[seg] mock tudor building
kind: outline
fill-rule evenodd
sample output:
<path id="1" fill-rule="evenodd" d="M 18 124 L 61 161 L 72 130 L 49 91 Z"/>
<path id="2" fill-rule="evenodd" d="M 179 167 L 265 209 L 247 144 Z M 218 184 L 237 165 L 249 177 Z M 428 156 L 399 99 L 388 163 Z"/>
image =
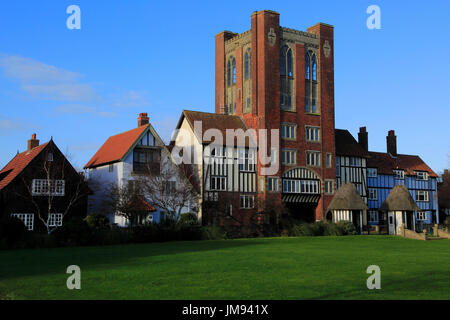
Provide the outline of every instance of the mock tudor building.
<path id="1" fill-rule="evenodd" d="M 366 127 L 361 127 L 358 136 L 358 143 L 347 130 L 336 130 L 336 178 L 338 189 L 342 183 L 349 182 L 355 184 L 358 191 L 368 206 L 367 223 L 373 226 L 377 225 L 386 226 L 386 231 L 394 232 L 399 225 L 398 219 L 388 219 L 389 212 L 381 208 L 396 185 L 403 185 L 410 194 L 412 200 L 416 209 L 411 212 L 407 210 L 396 210 L 405 213 L 405 228 L 421 232 L 425 228 L 431 228 L 432 224 L 439 223 L 437 196 L 437 174 L 417 155 L 397 154 L 397 140 L 394 130 L 390 130 L 386 138 L 387 153 L 373 152 L 368 150 L 368 133 Z"/>
<path id="2" fill-rule="evenodd" d="M 306 221 L 322 220 L 333 196 L 335 180 L 334 81 L 334 57 L 333 26 L 321 23 L 308 28 L 306 32 L 282 27 L 279 23 L 279 13 L 265 10 L 251 14 L 251 29 L 240 34 L 224 31 L 216 35 L 215 68 L 215 113 L 220 114 L 236 115 L 242 119 L 247 128 L 256 130 L 258 137 L 262 129 L 269 129 L 267 150 L 281 158 L 279 170 L 269 176 L 262 173 L 261 160 L 257 165 L 257 200 L 265 200 L 269 195 L 279 203 L 283 203 L 299 219 Z M 271 129 L 280 130 L 281 133 L 272 146 Z"/>
<path id="3" fill-rule="evenodd" d="M 109 137 L 84 167 L 88 174 L 93 190 L 93 194 L 89 196 L 89 212 L 100 212 L 107 215 L 111 223 L 123 227 L 128 226 L 130 221 L 115 212 L 105 212 L 104 201 L 109 197 L 108 193 L 112 185 L 122 188 L 129 184 L 133 188 L 138 187 L 136 182 L 145 177 L 159 175 L 166 168 L 176 169 L 176 166 L 167 147 L 149 122 L 148 113 L 141 113 L 138 118 L 138 126 L 128 131 Z M 138 201 L 140 201 L 140 207 L 146 210 L 146 217 L 137 223 L 153 222 L 158 223 L 164 218 L 164 210 L 152 204 L 146 196 L 142 195 Z M 167 197 L 172 196 L 176 188 L 190 182 L 187 178 L 179 181 L 179 175 L 170 175 L 167 181 L 161 181 L 161 186 L 167 193 Z M 197 201 L 187 201 L 181 213 L 197 211 L 199 205 Z M 198 217 L 201 219 L 201 212 Z"/>
<path id="4" fill-rule="evenodd" d="M 68 218 L 76 216 L 83 218 L 87 215 L 87 201 L 89 190 L 83 176 L 75 170 L 53 141 L 53 139 L 40 145 L 35 133 L 27 143 L 27 150 L 16 155 L 0 172 L 0 218 L 12 216 L 22 220 L 27 230 L 50 233 L 58 227 L 63 225 L 64 221 Z"/>
<path id="5" fill-rule="evenodd" d="M 258 223 L 257 204 L 257 187 L 256 170 L 257 152 L 254 139 L 251 135 L 245 136 L 248 128 L 239 116 L 183 110 L 177 125 L 174 137 L 172 139 L 172 154 L 178 154 L 184 158 L 179 160 L 186 164 L 190 164 L 198 179 L 202 196 L 201 211 L 202 224 L 239 225 L 247 225 L 253 222 Z"/>

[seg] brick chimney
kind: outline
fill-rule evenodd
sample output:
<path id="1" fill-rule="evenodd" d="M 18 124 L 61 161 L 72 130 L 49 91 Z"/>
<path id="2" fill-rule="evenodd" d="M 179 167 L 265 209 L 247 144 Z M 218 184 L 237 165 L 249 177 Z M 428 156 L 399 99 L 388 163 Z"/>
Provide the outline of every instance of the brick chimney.
<path id="1" fill-rule="evenodd" d="M 30 140 L 28 140 L 28 144 L 27 149 L 29 151 L 34 148 L 38 146 L 39 146 L 39 140 L 36 139 L 36 135 L 35 133 L 33 134 L 32 135 Z"/>
<path id="2" fill-rule="evenodd" d="M 138 119 L 138 127 L 149 124 L 149 118 L 147 114 L 148 113 L 140 113 Z"/>
<path id="3" fill-rule="evenodd" d="M 397 138 L 394 130 L 390 130 L 388 133 L 388 136 L 386 137 L 387 147 L 387 152 L 394 156 L 397 156 Z"/>
<path id="4" fill-rule="evenodd" d="M 358 135 L 358 142 L 362 148 L 366 151 L 368 151 L 368 131 L 367 133 L 366 127 L 360 127 Z"/>

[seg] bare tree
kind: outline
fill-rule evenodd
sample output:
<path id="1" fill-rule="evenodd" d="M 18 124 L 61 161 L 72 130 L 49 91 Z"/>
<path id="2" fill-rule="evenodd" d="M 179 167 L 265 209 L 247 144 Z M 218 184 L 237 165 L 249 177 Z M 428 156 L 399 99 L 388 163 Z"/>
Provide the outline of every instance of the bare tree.
<path id="1" fill-rule="evenodd" d="M 198 193 L 195 186 L 197 182 L 194 167 L 186 165 L 182 166 L 170 165 L 164 165 L 159 172 L 153 171 L 141 176 L 139 180 L 143 195 L 147 198 L 149 202 L 165 211 L 172 220 L 178 220 L 183 209 L 188 206 L 193 207 L 198 203 Z M 193 211 L 199 210 L 196 207 Z"/>
<path id="2" fill-rule="evenodd" d="M 66 158 L 55 148 L 55 150 L 49 149 L 40 155 L 43 161 L 37 161 L 36 164 L 29 168 L 32 174 L 25 174 L 21 175 L 21 179 L 23 183 L 23 188 L 20 186 L 13 191 L 15 195 L 22 199 L 27 203 L 32 205 L 39 219 L 45 227 L 48 234 L 50 234 L 60 226 L 55 217 L 52 220 L 52 214 L 60 214 L 60 220 L 61 224 L 74 207 L 82 204 L 82 200 L 87 198 L 89 192 L 88 183 L 82 173 L 77 173 Z M 33 179 L 29 177 L 34 177 L 38 176 L 42 179 Z M 23 193 L 24 187 L 26 192 Z M 33 174 L 39 174 L 35 176 Z"/>
<path id="3" fill-rule="evenodd" d="M 150 211 L 156 211 L 144 198 L 138 184 L 132 182 L 139 182 L 137 181 L 128 181 L 130 182 L 122 186 L 113 183 L 108 187 L 103 200 L 103 208 L 107 211 L 112 212 L 116 215 L 126 218 L 129 223 L 129 228 L 144 223 Z"/>

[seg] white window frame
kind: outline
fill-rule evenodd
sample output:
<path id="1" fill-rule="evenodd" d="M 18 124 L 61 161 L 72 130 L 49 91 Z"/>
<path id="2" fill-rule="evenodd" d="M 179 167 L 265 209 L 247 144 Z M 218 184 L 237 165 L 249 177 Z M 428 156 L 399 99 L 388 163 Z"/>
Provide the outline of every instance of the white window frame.
<path id="1" fill-rule="evenodd" d="M 49 162 L 53 162 L 53 153 L 49 152 L 47 155 L 47 161 Z"/>
<path id="2" fill-rule="evenodd" d="M 332 162 L 333 164 L 332 159 L 333 161 L 332 155 L 331 153 L 326 153 L 326 168 L 332 168 Z"/>
<path id="3" fill-rule="evenodd" d="M 296 161 L 297 155 L 297 151 L 292 149 L 282 149 L 282 155 L 281 160 L 283 165 L 294 165 L 298 162 Z M 290 161 L 287 161 L 288 160 Z"/>
<path id="4" fill-rule="evenodd" d="M 287 179 L 283 179 L 282 182 L 282 192 L 285 193 L 308 194 L 320 194 L 319 184 L 319 180 L 307 180 Z"/>
<path id="5" fill-rule="evenodd" d="M 244 172 L 254 172 L 256 167 L 256 153 L 254 149 L 240 148 L 238 149 L 239 157 L 239 171 Z"/>
<path id="6" fill-rule="evenodd" d="M 378 198 L 378 190 L 375 188 L 368 188 L 368 200 L 377 200 Z"/>
<path id="7" fill-rule="evenodd" d="M 32 196 L 52 195 L 55 196 L 64 196 L 65 194 L 65 180 L 57 180 L 37 179 L 33 179 L 31 188 L 32 192 Z"/>
<path id="8" fill-rule="evenodd" d="M 253 209 L 254 207 L 254 199 L 255 199 L 254 195 L 240 195 L 240 208 L 243 209 Z"/>
<path id="9" fill-rule="evenodd" d="M 404 180 L 404 170 L 396 169 L 393 170 L 394 176 L 394 178 L 398 180 Z"/>
<path id="10" fill-rule="evenodd" d="M 320 142 L 321 140 L 321 132 L 320 127 L 314 126 L 305 126 L 305 137 L 306 141 L 311 142 Z"/>
<path id="11" fill-rule="evenodd" d="M 319 151 L 308 150 L 307 152 L 306 150 L 306 164 L 307 166 L 316 167 L 321 167 L 321 152 Z"/>
<path id="12" fill-rule="evenodd" d="M 422 171 L 415 171 L 416 175 L 416 180 L 423 181 L 427 181 L 429 180 L 429 176 L 428 172 Z"/>
<path id="13" fill-rule="evenodd" d="M 297 129 L 297 125 L 296 124 L 288 123 L 282 123 L 281 126 L 281 138 L 285 140 L 296 140 L 297 136 L 296 133 Z"/>
<path id="14" fill-rule="evenodd" d="M 211 176 L 210 183 L 210 190 L 213 191 L 223 191 L 227 190 L 227 180 L 225 176 Z M 214 181 L 216 182 L 213 184 L 213 180 Z M 214 185 L 214 189 L 213 186 Z M 219 184 L 218 183 L 219 181 Z M 218 187 L 219 186 L 219 189 Z"/>
<path id="15" fill-rule="evenodd" d="M 268 177 L 268 191 L 271 192 L 278 192 L 279 188 L 278 189 L 278 184 L 279 178 L 277 177 Z"/>
<path id="16" fill-rule="evenodd" d="M 376 178 L 377 176 L 377 169 L 375 168 L 367 168 L 367 177 L 370 178 Z"/>
<path id="17" fill-rule="evenodd" d="M 417 214 L 417 220 L 421 220 L 422 221 L 427 220 L 427 212 L 423 211 L 418 211 Z"/>
<path id="18" fill-rule="evenodd" d="M 330 195 L 334 194 L 334 180 L 332 180 L 326 179 L 325 182 L 325 191 L 324 189 L 325 194 Z"/>
<path id="19" fill-rule="evenodd" d="M 370 210 L 369 213 L 369 222 L 379 222 L 379 212 L 374 210 Z"/>
<path id="20" fill-rule="evenodd" d="M 57 227 L 62 226 L 63 218 L 63 214 L 61 213 L 50 213 L 49 217 L 48 218 L 48 226 L 51 227 Z"/>
<path id="21" fill-rule="evenodd" d="M 362 162 L 361 158 L 357 157 L 350 157 L 349 160 L 349 165 L 352 167 L 360 167 L 362 166 Z"/>
<path id="22" fill-rule="evenodd" d="M 30 231 L 34 230 L 34 213 L 12 213 L 11 216 L 19 219 L 24 223 L 26 229 Z"/>
<path id="23" fill-rule="evenodd" d="M 421 202 L 429 202 L 429 192 L 425 190 L 416 190 L 416 201 Z"/>

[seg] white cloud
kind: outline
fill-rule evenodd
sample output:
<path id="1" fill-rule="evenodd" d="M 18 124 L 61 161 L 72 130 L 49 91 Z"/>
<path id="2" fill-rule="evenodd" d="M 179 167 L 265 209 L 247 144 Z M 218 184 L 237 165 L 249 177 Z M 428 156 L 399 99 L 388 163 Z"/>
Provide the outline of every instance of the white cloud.
<path id="1" fill-rule="evenodd" d="M 65 101 L 92 101 L 100 98 L 96 95 L 94 88 L 91 85 L 79 82 L 83 75 L 78 73 L 66 70 L 42 63 L 33 59 L 19 56 L 0 55 L 0 68 L 2 68 L 6 76 L 20 81 L 22 90 L 30 94 L 35 98 L 39 99 Z"/>
<path id="2" fill-rule="evenodd" d="M 14 131 L 27 130 L 33 128 L 34 130 L 38 128 L 36 125 L 32 125 L 31 123 L 26 120 L 22 119 L 2 118 L 0 120 L 0 135 L 7 135 Z"/>
<path id="3" fill-rule="evenodd" d="M 146 97 L 147 94 L 145 92 L 141 92 L 134 90 L 129 90 L 121 96 L 117 98 L 118 97 L 115 98 L 116 102 L 112 104 L 115 107 L 127 108 L 136 107 L 148 106 L 149 102 L 147 98 Z"/>

